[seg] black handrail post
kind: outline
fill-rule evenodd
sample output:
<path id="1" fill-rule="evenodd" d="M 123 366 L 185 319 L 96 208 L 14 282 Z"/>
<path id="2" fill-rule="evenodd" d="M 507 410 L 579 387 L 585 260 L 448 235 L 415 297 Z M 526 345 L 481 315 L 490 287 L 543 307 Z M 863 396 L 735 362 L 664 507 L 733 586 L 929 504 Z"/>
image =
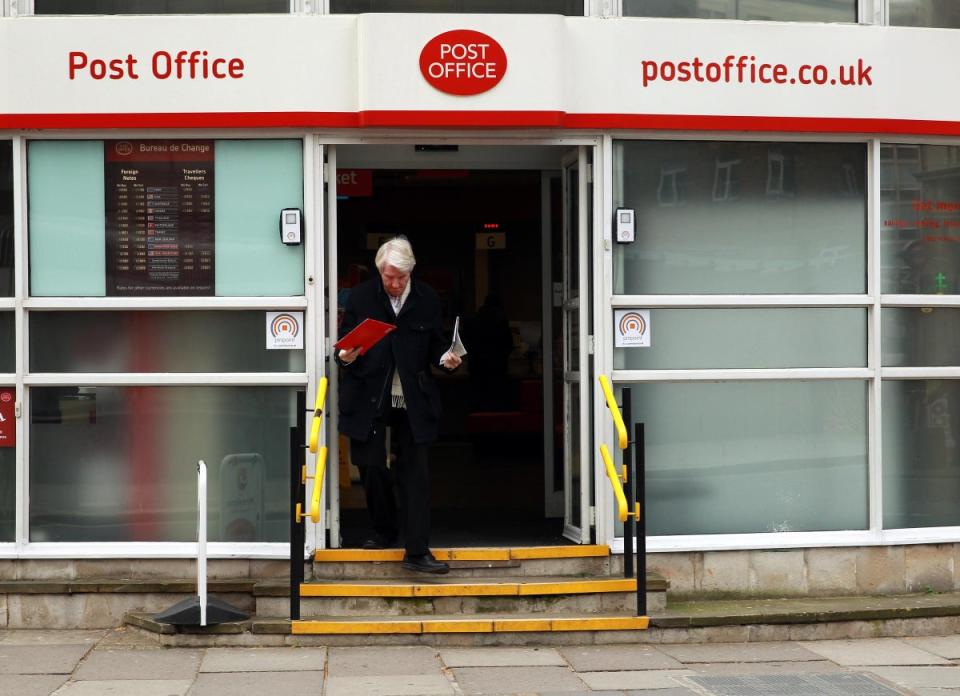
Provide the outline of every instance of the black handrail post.
<path id="1" fill-rule="evenodd" d="M 290 507 L 290 621 L 300 620 L 300 586 L 304 579 L 304 562 L 305 524 L 302 517 L 300 521 L 297 520 L 296 511 L 297 504 L 305 505 L 305 487 L 302 477 L 302 468 L 305 463 L 305 451 L 304 447 L 306 427 L 306 393 L 300 390 L 296 394 L 296 425 L 290 428 L 290 488 L 291 492 Z M 307 510 L 303 509 L 301 513 L 305 514 Z"/>
<path id="2" fill-rule="evenodd" d="M 637 616 L 643 616 L 647 614 L 646 587 L 646 534 L 645 513 L 646 509 L 645 498 L 645 442 L 644 423 L 639 422 L 635 424 L 634 451 L 634 464 L 633 479 L 635 483 L 634 509 L 640 509 L 636 519 L 637 559 Z"/>
<path id="3" fill-rule="evenodd" d="M 635 443 L 629 443 L 629 430 L 627 448 L 622 451 L 622 463 L 626 478 L 624 482 L 625 495 L 628 507 L 628 517 L 624 524 L 624 550 L 623 554 L 624 572 L 624 578 L 634 577 L 634 546 L 633 541 L 635 534 L 635 523 L 632 515 L 633 509 L 632 484 L 635 478 L 631 473 L 631 450 Z M 631 422 L 632 406 L 631 391 L 630 387 L 624 387 L 621 392 L 622 404 L 621 410 L 624 424 L 628 429 Z"/>

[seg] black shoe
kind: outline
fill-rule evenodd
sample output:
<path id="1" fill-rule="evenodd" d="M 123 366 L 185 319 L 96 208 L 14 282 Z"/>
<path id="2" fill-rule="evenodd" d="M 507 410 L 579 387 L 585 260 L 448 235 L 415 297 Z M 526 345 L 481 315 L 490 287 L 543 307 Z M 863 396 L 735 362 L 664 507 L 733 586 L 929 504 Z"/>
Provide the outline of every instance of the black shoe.
<path id="1" fill-rule="evenodd" d="M 366 550 L 376 550 L 394 548 L 396 544 L 396 537 L 389 538 L 379 534 L 374 534 L 371 538 L 368 539 L 362 544 L 362 548 Z"/>
<path id="2" fill-rule="evenodd" d="M 431 553 L 428 552 L 424 554 L 412 556 L 408 554 L 403 557 L 402 567 L 408 570 L 436 574 L 447 574 L 450 569 L 448 563 L 437 561 Z"/>

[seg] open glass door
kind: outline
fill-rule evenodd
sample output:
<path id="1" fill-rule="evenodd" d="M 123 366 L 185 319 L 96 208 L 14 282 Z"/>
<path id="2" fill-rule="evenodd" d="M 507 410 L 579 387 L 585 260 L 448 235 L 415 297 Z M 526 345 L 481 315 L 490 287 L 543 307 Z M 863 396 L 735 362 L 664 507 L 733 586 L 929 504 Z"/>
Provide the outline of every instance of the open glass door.
<path id="1" fill-rule="evenodd" d="M 564 536 L 579 543 L 588 543 L 590 539 L 590 499 L 591 495 L 590 448 L 589 348 L 588 344 L 589 312 L 588 196 L 590 187 L 588 181 L 588 147 L 581 146 L 564 158 L 562 191 L 563 201 L 563 263 L 562 296 L 564 455 Z"/>

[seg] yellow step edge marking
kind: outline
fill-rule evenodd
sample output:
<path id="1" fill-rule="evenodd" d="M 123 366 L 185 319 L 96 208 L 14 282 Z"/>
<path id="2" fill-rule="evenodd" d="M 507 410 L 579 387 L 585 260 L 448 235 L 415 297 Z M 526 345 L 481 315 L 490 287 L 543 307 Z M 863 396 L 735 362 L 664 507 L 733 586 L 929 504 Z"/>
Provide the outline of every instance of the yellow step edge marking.
<path id="1" fill-rule="evenodd" d="M 371 585 L 355 583 L 340 583 L 308 584 L 301 584 L 300 593 L 302 597 L 414 597 L 414 586 L 408 585 Z"/>
<path id="2" fill-rule="evenodd" d="M 290 631 L 294 634 L 418 634 L 422 632 L 422 626 L 420 621 L 330 621 L 326 620 L 320 621 L 303 620 L 292 622 Z"/>
<path id="3" fill-rule="evenodd" d="M 580 631 L 584 630 L 591 631 L 605 630 L 609 631 L 616 630 L 646 630 L 649 625 L 649 617 L 603 617 L 581 618 L 558 618 L 551 620 L 551 631 Z"/>
<path id="4" fill-rule="evenodd" d="M 432 552 L 438 560 L 449 561 L 497 561 L 592 557 L 609 557 L 609 547 L 605 545 L 579 545 L 577 546 L 554 546 L 503 548 L 472 548 L 436 549 Z M 405 552 L 401 549 L 368 550 L 364 549 L 325 549 L 315 551 L 314 559 L 319 562 L 380 562 L 401 561 Z"/>
<path id="5" fill-rule="evenodd" d="M 636 579 L 602 579 L 600 580 L 589 580 L 562 582 L 542 582 L 520 583 L 519 588 L 519 595 L 523 596 L 536 595 L 578 594 L 605 592 L 623 592 L 636 590 Z"/>
<path id="6" fill-rule="evenodd" d="M 516 583 L 502 583 L 472 584 L 464 583 L 462 584 L 440 584 L 418 585 L 413 586 L 413 596 L 420 597 L 478 596 L 518 596 L 520 586 Z"/>
<path id="7" fill-rule="evenodd" d="M 492 620 L 470 619 L 464 619 L 460 620 L 428 620 L 422 622 L 422 633 L 490 633 L 494 631 L 494 623 Z"/>
<path id="8" fill-rule="evenodd" d="M 573 546 L 518 547 L 510 549 L 510 558 L 516 560 L 531 559 L 571 558 L 584 557 L 604 557 L 609 556 L 609 547 L 605 545 L 577 545 Z"/>
<path id="9" fill-rule="evenodd" d="M 494 632 L 518 632 L 547 631 L 551 631 L 551 622 L 549 618 L 541 619 L 506 619 L 494 620 Z"/>

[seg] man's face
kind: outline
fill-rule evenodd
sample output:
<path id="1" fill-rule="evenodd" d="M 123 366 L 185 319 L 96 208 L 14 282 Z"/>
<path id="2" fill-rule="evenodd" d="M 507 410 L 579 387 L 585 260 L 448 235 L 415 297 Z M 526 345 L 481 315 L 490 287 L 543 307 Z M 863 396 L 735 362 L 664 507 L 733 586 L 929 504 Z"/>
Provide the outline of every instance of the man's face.
<path id="1" fill-rule="evenodd" d="M 380 273 L 384 289 L 390 296 L 396 298 L 401 296 L 405 290 L 410 278 L 410 273 L 406 273 L 401 271 L 394 266 L 386 263 Z"/>

